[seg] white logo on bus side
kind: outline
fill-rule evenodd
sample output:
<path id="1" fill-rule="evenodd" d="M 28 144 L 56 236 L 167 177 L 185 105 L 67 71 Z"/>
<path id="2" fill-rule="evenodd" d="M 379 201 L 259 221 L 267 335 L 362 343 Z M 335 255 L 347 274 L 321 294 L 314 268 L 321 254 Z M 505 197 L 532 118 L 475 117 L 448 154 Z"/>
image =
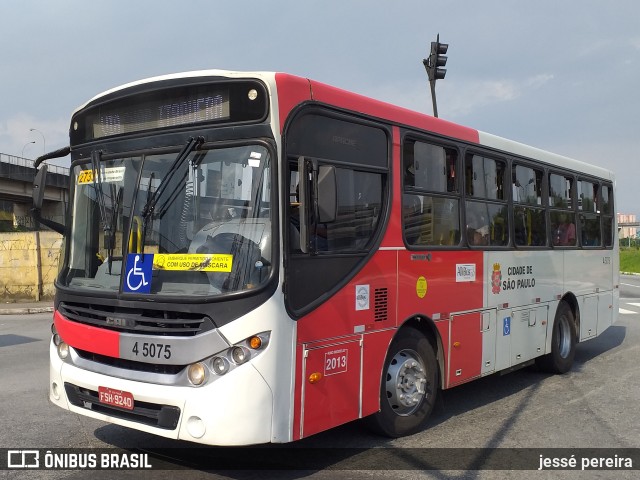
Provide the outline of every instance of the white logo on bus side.
<path id="1" fill-rule="evenodd" d="M 355 307 L 356 311 L 364 310 L 368 310 L 369 308 L 370 289 L 369 285 L 356 285 L 355 290 L 356 299 L 356 303 Z"/>

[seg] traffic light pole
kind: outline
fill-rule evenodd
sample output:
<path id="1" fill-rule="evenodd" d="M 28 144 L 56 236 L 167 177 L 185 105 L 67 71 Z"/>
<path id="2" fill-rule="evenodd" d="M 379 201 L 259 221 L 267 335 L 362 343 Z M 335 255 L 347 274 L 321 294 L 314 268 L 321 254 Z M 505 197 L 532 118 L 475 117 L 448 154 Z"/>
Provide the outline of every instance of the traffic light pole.
<path id="1" fill-rule="evenodd" d="M 441 44 L 439 41 L 439 33 L 435 42 L 431 42 L 431 47 L 430 54 L 428 59 L 423 59 L 423 64 L 427 72 L 430 84 L 433 106 L 434 117 L 438 117 L 437 104 L 435 89 L 435 85 L 437 80 L 445 78 L 446 72 L 446 68 L 440 68 L 445 66 L 448 58 L 443 54 L 446 54 L 448 49 L 448 44 Z"/>
<path id="2" fill-rule="evenodd" d="M 430 80 L 430 86 L 432 99 L 433 109 L 433 116 L 437 118 L 438 116 L 437 104 L 435 88 L 436 81 L 435 80 Z"/>

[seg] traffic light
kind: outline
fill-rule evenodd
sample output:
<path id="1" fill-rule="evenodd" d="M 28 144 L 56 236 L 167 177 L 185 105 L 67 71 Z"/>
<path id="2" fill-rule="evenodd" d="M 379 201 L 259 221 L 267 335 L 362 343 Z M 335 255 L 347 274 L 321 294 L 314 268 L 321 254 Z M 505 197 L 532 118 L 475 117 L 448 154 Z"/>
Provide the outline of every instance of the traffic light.
<path id="1" fill-rule="evenodd" d="M 434 116 L 438 118 L 437 104 L 435 90 L 435 85 L 437 80 L 444 79 L 446 74 L 446 68 L 440 68 L 445 66 L 448 58 L 443 54 L 446 54 L 448 49 L 448 44 L 440 43 L 438 33 L 436 42 L 431 42 L 431 50 L 428 59 L 423 59 L 423 64 L 427 72 L 431 90 L 433 106 Z"/>
<path id="2" fill-rule="evenodd" d="M 445 55 L 448 49 L 448 44 L 439 43 L 439 33 L 435 42 L 431 42 L 431 48 L 430 55 L 428 59 L 423 60 L 430 81 L 444 79 L 446 74 L 446 68 L 440 68 L 445 66 L 447 62 L 447 58 Z"/>

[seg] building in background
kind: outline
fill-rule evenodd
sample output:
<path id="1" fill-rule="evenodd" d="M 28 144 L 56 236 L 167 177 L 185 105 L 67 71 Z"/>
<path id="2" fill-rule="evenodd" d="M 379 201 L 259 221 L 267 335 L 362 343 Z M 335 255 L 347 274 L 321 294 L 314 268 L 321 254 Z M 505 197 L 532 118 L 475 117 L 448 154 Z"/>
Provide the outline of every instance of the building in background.
<path id="1" fill-rule="evenodd" d="M 636 238 L 638 227 L 637 225 L 629 225 L 632 224 L 637 224 L 638 222 L 635 214 L 629 214 L 617 213 L 617 221 L 620 228 L 619 233 L 619 238 Z"/>

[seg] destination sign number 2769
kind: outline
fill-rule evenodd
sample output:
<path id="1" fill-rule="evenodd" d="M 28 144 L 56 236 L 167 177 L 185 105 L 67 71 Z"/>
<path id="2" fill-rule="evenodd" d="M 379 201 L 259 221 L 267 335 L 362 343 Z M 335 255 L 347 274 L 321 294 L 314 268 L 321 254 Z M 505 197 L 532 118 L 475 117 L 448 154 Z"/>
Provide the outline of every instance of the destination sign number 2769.
<path id="1" fill-rule="evenodd" d="M 171 358 L 171 345 L 167 344 L 157 343 L 139 342 L 135 342 L 133 346 L 132 351 L 136 356 L 140 355 L 145 358 L 163 358 L 167 360 Z"/>

